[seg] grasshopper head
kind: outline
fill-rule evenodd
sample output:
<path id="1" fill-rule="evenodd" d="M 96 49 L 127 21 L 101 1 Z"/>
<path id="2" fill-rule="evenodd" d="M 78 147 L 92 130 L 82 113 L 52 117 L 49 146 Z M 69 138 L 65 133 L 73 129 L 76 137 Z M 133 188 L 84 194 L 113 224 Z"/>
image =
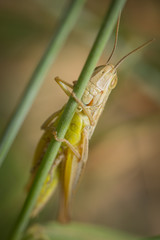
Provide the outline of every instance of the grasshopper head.
<path id="1" fill-rule="evenodd" d="M 105 91 L 106 87 L 107 88 L 113 89 L 116 85 L 115 78 L 116 72 L 114 66 L 115 65 L 109 64 L 101 66 L 100 66 L 95 69 L 91 78 L 90 82 L 97 87 L 95 88 L 97 88 L 102 91 Z"/>

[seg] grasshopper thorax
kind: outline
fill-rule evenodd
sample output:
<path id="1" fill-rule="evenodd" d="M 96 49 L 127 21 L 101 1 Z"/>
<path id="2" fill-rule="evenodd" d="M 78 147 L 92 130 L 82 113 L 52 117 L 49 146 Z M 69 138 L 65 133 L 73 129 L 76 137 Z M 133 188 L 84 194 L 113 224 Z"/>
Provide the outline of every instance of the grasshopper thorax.
<path id="1" fill-rule="evenodd" d="M 94 106 L 102 104 L 106 95 L 108 95 L 111 91 L 116 85 L 117 81 L 117 74 L 115 69 L 113 65 L 111 64 L 106 64 L 108 65 L 103 65 L 96 67 L 87 86 L 85 91 L 82 97 L 82 102 L 87 106 Z"/>

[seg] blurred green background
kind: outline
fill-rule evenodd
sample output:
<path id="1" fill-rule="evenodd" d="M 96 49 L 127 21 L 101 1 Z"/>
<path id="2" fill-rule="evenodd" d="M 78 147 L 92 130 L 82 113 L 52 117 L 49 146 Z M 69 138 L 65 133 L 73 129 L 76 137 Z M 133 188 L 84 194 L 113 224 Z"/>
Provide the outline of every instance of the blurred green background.
<path id="1" fill-rule="evenodd" d="M 159 60 L 160 52 L 159 38 L 160 18 L 160 0 L 134 0 L 128 0 L 121 18 L 118 46 L 111 63 L 115 64 L 124 55 L 152 37 L 157 38 L 151 45 L 129 57 L 120 67 L 118 71 L 119 79 L 118 85 L 111 95 L 91 141 L 88 163 L 82 180 L 74 196 L 73 207 L 73 220 L 92 223 L 122 230 L 140 235 L 155 235 L 160 233 L 160 148 L 160 64 Z M 40 126 L 51 113 L 60 109 L 68 99 L 54 81 L 54 77 L 58 76 L 69 82 L 77 79 L 84 64 L 97 33 L 104 14 L 110 1 L 102 0 L 88 0 L 80 16 L 76 25 L 47 76 L 45 81 L 0 171 L 0 229 L 1 239 L 5 239 L 20 211 L 26 195 L 25 188 L 29 174 L 33 154 L 37 143 L 42 133 Z M 68 1 L 64 0 L 46 0 L 10 1 L 0 1 L 0 62 L 1 66 L 0 89 L 0 132 L 1 134 L 26 85 L 32 73 L 50 40 L 52 33 Z M 44 222 L 56 219 L 58 204 L 58 191 L 35 221 Z M 114 39 L 113 35 L 98 64 L 104 64 L 112 48 Z"/>

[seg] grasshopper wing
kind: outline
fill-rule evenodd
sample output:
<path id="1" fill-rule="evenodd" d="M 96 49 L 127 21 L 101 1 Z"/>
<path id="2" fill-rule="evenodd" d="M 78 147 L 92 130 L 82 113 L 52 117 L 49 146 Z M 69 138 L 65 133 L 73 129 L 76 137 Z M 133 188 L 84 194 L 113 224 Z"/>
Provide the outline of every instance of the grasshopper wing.
<path id="1" fill-rule="evenodd" d="M 69 215 L 70 210 L 70 206 L 73 193 L 75 190 L 78 182 L 86 164 L 88 156 L 88 136 L 87 132 L 84 127 L 82 131 L 81 138 L 80 142 L 78 143 L 77 148 L 81 156 L 79 160 L 69 148 L 67 150 L 65 162 L 61 162 L 61 174 L 60 178 L 61 186 L 61 198 L 59 214 L 59 220 L 62 222 L 68 222 L 70 218 L 70 213 Z"/>

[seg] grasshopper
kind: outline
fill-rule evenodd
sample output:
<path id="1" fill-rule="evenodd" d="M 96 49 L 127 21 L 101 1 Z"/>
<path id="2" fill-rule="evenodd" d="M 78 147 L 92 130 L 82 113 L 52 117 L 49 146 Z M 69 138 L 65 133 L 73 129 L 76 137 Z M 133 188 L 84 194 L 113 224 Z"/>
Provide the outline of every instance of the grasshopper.
<path id="1" fill-rule="evenodd" d="M 88 149 L 89 139 L 91 138 L 99 118 L 103 110 L 109 96 L 111 92 L 115 87 L 117 83 L 117 69 L 122 61 L 131 54 L 150 43 L 152 40 L 147 42 L 130 52 L 118 61 L 116 65 L 109 64 L 109 62 L 115 50 L 117 42 L 119 25 L 119 18 L 118 20 L 116 30 L 115 41 L 113 49 L 109 58 L 106 64 L 96 67 L 92 75 L 80 101 L 75 95 L 74 92 L 70 92 L 69 88 L 73 89 L 77 81 L 73 81 L 73 85 L 66 82 L 57 77 L 54 79 L 68 96 L 72 95 L 72 96 L 78 104 L 77 109 L 73 117 L 64 139 L 58 139 L 56 129 L 59 120 L 63 112 L 64 108 L 54 113 L 43 123 L 42 128 L 44 132 L 37 146 L 34 157 L 30 180 L 28 186 L 29 189 L 32 184 L 42 159 L 52 138 L 54 136 L 56 140 L 62 142 L 60 149 L 43 185 L 37 201 L 31 216 L 35 216 L 42 209 L 57 187 L 58 183 L 60 184 L 61 194 L 60 203 L 59 220 L 63 222 L 69 221 L 70 204 L 73 193 L 81 176 L 86 164 L 88 156 Z"/>

